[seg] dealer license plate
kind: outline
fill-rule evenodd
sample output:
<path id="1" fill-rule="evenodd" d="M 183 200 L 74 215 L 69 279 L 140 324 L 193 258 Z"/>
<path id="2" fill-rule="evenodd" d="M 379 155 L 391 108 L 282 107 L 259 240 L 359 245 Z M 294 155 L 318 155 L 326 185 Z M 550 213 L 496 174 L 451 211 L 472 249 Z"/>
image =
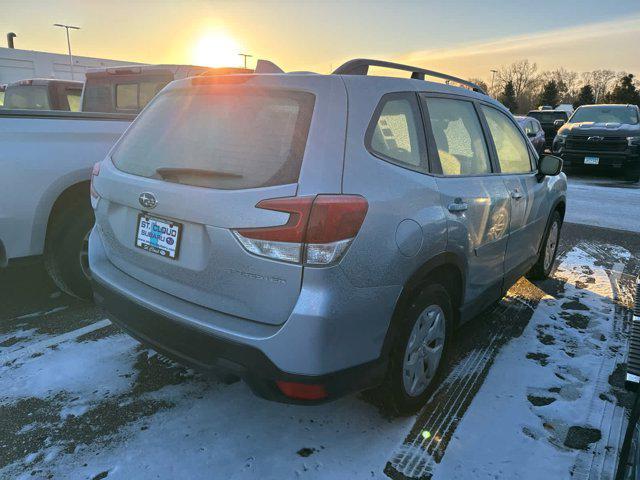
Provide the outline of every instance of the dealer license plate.
<path id="1" fill-rule="evenodd" d="M 182 224 L 144 214 L 138 214 L 137 231 L 135 242 L 135 246 L 155 254 L 171 259 L 177 259 L 178 257 L 182 226 Z"/>

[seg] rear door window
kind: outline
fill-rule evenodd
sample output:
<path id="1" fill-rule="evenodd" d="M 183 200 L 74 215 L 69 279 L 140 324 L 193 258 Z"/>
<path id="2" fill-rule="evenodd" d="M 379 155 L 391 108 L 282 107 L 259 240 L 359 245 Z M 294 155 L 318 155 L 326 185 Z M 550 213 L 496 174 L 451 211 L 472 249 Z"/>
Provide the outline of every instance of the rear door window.
<path id="1" fill-rule="evenodd" d="M 426 172 L 428 168 L 425 155 L 423 129 L 420 113 L 415 95 L 398 93 L 385 95 L 377 109 L 368 132 L 367 144 L 371 152 L 392 163 L 415 170 Z"/>
<path id="2" fill-rule="evenodd" d="M 65 93 L 70 112 L 71 111 L 76 111 L 74 112 L 80 111 L 80 102 L 82 91 L 81 89 L 66 88 Z"/>
<path id="3" fill-rule="evenodd" d="M 503 113 L 492 107 L 482 105 L 482 110 L 486 119 L 496 150 L 501 173 L 527 173 L 532 171 L 532 165 L 530 156 L 526 141 L 522 134 L 512 121 Z"/>
<path id="4" fill-rule="evenodd" d="M 294 183 L 298 180 L 316 96 L 310 93 L 271 89 L 258 89 L 247 87 L 216 87 L 204 86 L 169 91 L 158 96 L 138 118 L 124 136 L 113 155 L 114 165 L 126 173 L 178 183 L 216 189 L 243 189 Z"/>
<path id="5" fill-rule="evenodd" d="M 116 108 L 119 110 L 138 110 L 138 84 L 116 84 Z"/>
<path id="6" fill-rule="evenodd" d="M 423 97 L 427 106 L 428 115 L 438 154 L 439 159 L 443 174 L 452 176 L 465 175 L 479 175 L 491 173 L 490 158 L 480 122 L 473 103 L 468 101 L 436 97 Z"/>
<path id="7" fill-rule="evenodd" d="M 47 110 L 51 109 L 48 86 L 44 85 L 21 85 L 17 86 L 10 86 L 6 88 L 4 107 L 8 109 L 22 109 Z"/>
<path id="8" fill-rule="evenodd" d="M 161 90 L 166 86 L 168 82 L 164 81 L 146 81 L 139 84 L 139 89 L 138 108 L 143 109 L 157 94 Z"/>

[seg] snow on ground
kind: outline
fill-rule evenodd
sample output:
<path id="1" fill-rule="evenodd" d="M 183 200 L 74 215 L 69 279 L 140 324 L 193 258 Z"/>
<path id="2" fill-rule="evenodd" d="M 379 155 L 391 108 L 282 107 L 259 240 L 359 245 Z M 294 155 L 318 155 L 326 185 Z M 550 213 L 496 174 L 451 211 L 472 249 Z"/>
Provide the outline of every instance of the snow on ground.
<path id="1" fill-rule="evenodd" d="M 547 295 L 540 302 L 523 335 L 512 341 L 501 351 L 476 397 L 458 427 L 442 461 L 434 470 L 433 477 L 437 479 L 511 479 L 570 478 L 580 469 L 591 468 L 591 464 L 583 458 L 583 448 L 593 464 L 595 457 L 604 455 L 608 431 L 601 431 L 602 416 L 593 418 L 593 412 L 603 412 L 607 403 L 615 402 L 607 381 L 619 358 L 618 354 L 624 345 L 614 307 L 612 285 L 609 275 L 590 254 L 579 248 L 575 248 L 566 255 L 554 276 L 565 281 L 563 294 L 557 298 Z M 621 261 L 629 258 L 629 252 L 617 251 Z"/>
<path id="2" fill-rule="evenodd" d="M 567 209 L 565 220 L 567 222 L 611 228 L 636 232 L 640 232 L 640 183 L 632 184 L 622 181 L 617 181 L 608 178 L 576 177 L 572 176 L 568 178 Z"/>
<path id="3" fill-rule="evenodd" d="M 291 478 L 328 479 L 384 478 L 384 466 L 414 425 L 416 417 L 389 419 L 357 395 L 314 408 L 279 404 L 257 399 L 241 381 L 231 384 L 201 376 L 160 357 L 112 327 L 81 335 L 69 334 L 60 343 L 48 345 L 37 353 L 25 346 L 24 355 L 0 364 L 0 478 L 94 478 L 287 479 Z M 584 245 L 567 252 L 555 274 L 556 281 L 565 283 L 556 296 L 544 295 L 523 333 L 502 348 L 482 385 L 458 425 L 440 463 L 433 466 L 434 479 L 510 479 L 569 478 L 569 472 L 581 468 L 582 451 L 566 444 L 568 438 L 586 449 L 589 458 L 601 457 L 607 433 L 599 421 L 607 404 L 616 403 L 606 379 L 614 367 L 622 340 L 616 336 L 611 270 L 602 266 Z M 605 247 L 623 265 L 629 252 L 610 247 Z M 587 437 L 597 431 L 604 437 L 600 442 Z"/>

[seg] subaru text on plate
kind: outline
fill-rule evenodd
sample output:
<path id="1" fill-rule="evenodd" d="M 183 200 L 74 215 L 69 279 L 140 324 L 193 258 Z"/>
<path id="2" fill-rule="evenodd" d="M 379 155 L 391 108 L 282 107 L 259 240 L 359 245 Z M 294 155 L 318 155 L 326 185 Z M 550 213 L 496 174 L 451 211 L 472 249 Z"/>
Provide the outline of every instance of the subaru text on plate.
<path id="1" fill-rule="evenodd" d="M 455 77 L 410 66 L 360 59 L 345 63 L 332 74 L 284 73 L 270 62 L 260 61 L 255 74 L 192 78 L 173 82 L 148 105 L 110 154 L 95 170 L 92 183 L 96 224 L 90 238 L 90 260 L 96 300 L 110 312 L 110 318 L 136 338 L 169 356 L 201 369 L 223 369 L 240 375 L 256 393 L 268 399 L 314 404 L 352 392 L 376 387 L 389 405 L 404 414 L 420 408 L 436 384 L 456 327 L 499 298 L 523 274 L 544 278 L 552 268 L 565 209 L 566 181 L 560 159 L 550 156 L 539 158 L 509 112 L 475 85 Z M 371 65 L 413 72 L 411 79 L 367 76 Z M 431 75 L 466 88 L 423 80 Z"/>

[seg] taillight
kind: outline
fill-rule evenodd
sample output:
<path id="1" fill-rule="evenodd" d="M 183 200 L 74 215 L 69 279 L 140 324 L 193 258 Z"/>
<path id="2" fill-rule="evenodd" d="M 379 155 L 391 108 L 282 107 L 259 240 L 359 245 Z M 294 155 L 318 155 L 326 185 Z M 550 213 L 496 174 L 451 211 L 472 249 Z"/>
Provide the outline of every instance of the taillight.
<path id="1" fill-rule="evenodd" d="M 97 199 L 99 198 L 99 194 L 97 192 L 94 187 L 94 177 L 98 176 L 100 172 L 100 162 L 96 162 L 93 167 L 91 175 L 90 186 L 90 194 L 93 199 Z"/>
<path id="2" fill-rule="evenodd" d="M 324 386 L 320 384 L 306 384 L 295 382 L 276 381 L 276 384 L 282 393 L 288 397 L 295 399 L 306 400 L 318 400 L 326 398 L 328 395 Z"/>
<path id="3" fill-rule="evenodd" d="M 290 213 L 288 222 L 280 226 L 257 228 L 246 228 L 234 230 L 235 235 L 246 250 L 257 255 L 278 260 L 309 265 L 327 265 L 337 262 L 346 251 L 358 232 L 367 213 L 368 203 L 363 197 L 354 195 L 320 195 L 313 197 L 293 197 L 264 200 L 256 204 L 257 208 Z"/>

